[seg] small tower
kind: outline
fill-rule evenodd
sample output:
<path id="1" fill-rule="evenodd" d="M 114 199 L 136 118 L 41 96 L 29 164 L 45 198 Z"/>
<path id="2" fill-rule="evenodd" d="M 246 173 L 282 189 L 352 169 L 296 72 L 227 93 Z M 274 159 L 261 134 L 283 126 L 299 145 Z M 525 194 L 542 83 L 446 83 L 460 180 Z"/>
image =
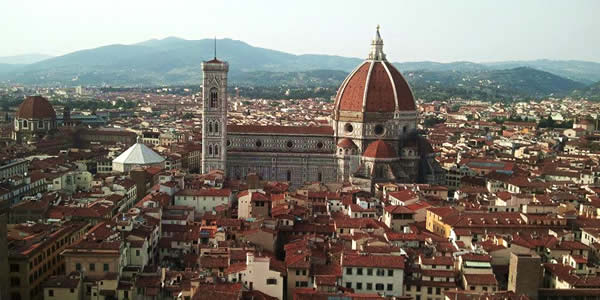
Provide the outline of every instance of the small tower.
<path id="1" fill-rule="evenodd" d="M 202 91 L 203 95 L 202 144 L 202 173 L 206 173 L 212 170 L 218 169 L 226 173 L 227 115 L 227 85 L 228 63 L 217 59 L 215 50 L 215 56 L 213 60 L 202 62 L 203 80 L 203 87 Z"/>
<path id="2" fill-rule="evenodd" d="M 368 57 L 369 60 L 374 60 L 379 61 L 386 60 L 386 56 L 383 52 L 383 41 L 381 37 L 379 29 L 381 29 L 380 28 L 379 24 L 376 29 L 376 33 L 375 37 L 372 41 L 371 46 L 371 50 Z"/>
<path id="3" fill-rule="evenodd" d="M 69 105 L 67 104 L 65 104 L 63 110 L 63 126 L 71 126 L 71 110 Z"/>

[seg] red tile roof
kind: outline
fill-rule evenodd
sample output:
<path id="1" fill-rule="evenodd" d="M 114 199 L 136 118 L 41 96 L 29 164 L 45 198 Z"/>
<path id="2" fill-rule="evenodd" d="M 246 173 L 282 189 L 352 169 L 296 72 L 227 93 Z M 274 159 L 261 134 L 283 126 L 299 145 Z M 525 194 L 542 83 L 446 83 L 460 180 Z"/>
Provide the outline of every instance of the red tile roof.
<path id="1" fill-rule="evenodd" d="M 366 83 L 370 66 L 370 63 L 364 62 L 354 73 L 350 74 L 340 88 L 338 93 L 337 100 L 340 110 L 347 111 L 362 111 L 362 107 Z"/>
<path id="2" fill-rule="evenodd" d="M 387 143 L 382 140 L 377 140 L 369 145 L 363 154 L 363 157 L 378 158 L 382 158 L 384 159 L 389 158 L 393 158 L 397 157 L 397 156 L 393 148 Z"/>
<path id="3" fill-rule="evenodd" d="M 342 261 L 342 267 L 374 267 L 385 268 L 400 269 L 404 269 L 404 256 L 388 255 L 366 255 L 348 254 L 344 254 Z"/>
<path id="4" fill-rule="evenodd" d="M 337 146 L 344 149 L 350 149 L 357 148 L 356 144 L 350 139 L 348 138 L 343 138 L 338 142 Z"/>
<path id="5" fill-rule="evenodd" d="M 463 275 L 468 285 L 483 285 L 487 286 L 492 285 L 497 285 L 498 283 L 494 275 L 492 274 L 465 274 Z"/>
<path id="6" fill-rule="evenodd" d="M 39 96 L 30 96 L 25 99 L 20 105 L 16 114 L 16 118 L 27 119 L 56 119 L 56 113 L 54 109 L 47 99 L 43 97 Z"/>
<path id="7" fill-rule="evenodd" d="M 336 99 L 336 108 L 341 111 L 362 112 L 393 112 L 397 110 L 404 111 L 414 111 L 416 107 L 412 92 L 407 82 L 398 70 L 391 64 L 387 62 L 371 61 L 365 61 L 356 70 L 347 77 L 340 87 Z"/>
<path id="8" fill-rule="evenodd" d="M 398 205 L 389 205 L 384 208 L 386 212 L 390 213 L 391 214 L 414 214 L 414 212 L 404 206 Z"/>

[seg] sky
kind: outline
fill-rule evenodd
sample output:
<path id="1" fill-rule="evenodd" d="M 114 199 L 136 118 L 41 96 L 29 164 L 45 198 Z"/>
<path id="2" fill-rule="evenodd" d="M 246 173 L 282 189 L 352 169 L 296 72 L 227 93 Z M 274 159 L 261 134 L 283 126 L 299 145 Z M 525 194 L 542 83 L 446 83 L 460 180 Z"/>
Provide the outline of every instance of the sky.
<path id="1" fill-rule="evenodd" d="M 171 0 L 117 0 L 92 1 L 88 0 L 1 0 L 0 5 L 0 56 L 6 56 L 36 53 L 55 55 L 112 44 L 131 44 L 154 38 L 174 36 L 187 39 L 230 38 L 244 41 L 252 45 L 297 54 L 325 54 L 366 58 L 376 25 L 380 24 L 388 61 L 469 61 L 480 62 L 540 59 L 574 59 L 600 62 L 600 0 L 455 0 L 451 1 L 407 0 L 339 0 L 264 0 L 229 1 L 225 0 L 195 0 L 191 1 Z"/>

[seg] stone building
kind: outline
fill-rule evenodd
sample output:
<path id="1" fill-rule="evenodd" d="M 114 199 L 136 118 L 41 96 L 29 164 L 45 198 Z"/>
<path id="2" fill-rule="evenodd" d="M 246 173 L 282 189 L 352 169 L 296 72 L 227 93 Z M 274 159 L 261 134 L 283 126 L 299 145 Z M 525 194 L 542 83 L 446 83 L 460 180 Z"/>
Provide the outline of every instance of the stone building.
<path id="1" fill-rule="evenodd" d="M 349 181 L 369 191 L 377 182 L 412 182 L 439 183 L 443 178 L 442 170 L 435 161 L 431 145 L 416 132 L 417 119 L 416 104 L 410 87 L 399 71 L 387 61 L 383 49 L 383 42 L 378 28 L 367 59 L 356 68 L 344 81 L 338 90 L 333 111 L 328 126 L 309 126 L 303 127 L 281 126 L 233 125 L 223 126 L 227 119 L 227 100 L 226 89 L 228 64 L 216 59 L 203 63 L 204 82 L 203 93 L 204 98 L 203 119 L 203 173 L 216 168 L 223 169 L 230 178 L 242 178 L 254 172 L 265 180 L 288 181 L 296 186 L 309 182 L 322 182 Z"/>
<path id="2" fill-rule="evenodd" d="M 39 139 L 43 138 L 47 135 L 55 132 L 57 127 L 56 118 L 56 113 L 52 105 L 44 97 L 38 96 L 29 96 L 23 101 L 19 107 L 14 120 L 13 138 L 17 143 L 28 142 L 35 142 Z"/>

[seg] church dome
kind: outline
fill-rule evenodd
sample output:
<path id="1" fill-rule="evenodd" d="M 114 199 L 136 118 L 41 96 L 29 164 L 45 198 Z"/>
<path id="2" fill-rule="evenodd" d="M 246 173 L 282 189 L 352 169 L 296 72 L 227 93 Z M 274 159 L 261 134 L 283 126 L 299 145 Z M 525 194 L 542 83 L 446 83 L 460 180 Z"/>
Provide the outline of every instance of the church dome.
<path id="1" fill-rule="evenodd" d="M 407 82 L 402 75 L 392 64 L 387 61 L 383 52 L 383 42 L 380 36 L 378 27 L 375 39 L 372 43 L 371 51 L 367 60 L 362 63 L 344 80 L 337 93 L 334 111 L 334 118 L 337 119 L 346 115 L 350 116 L 362 113 L 392 113 L 400 111 L 414 112 L 416 109 L 415 101 L 411 90 Z"/>
<path id="2" fill-rule="evenodd" d="M 364 157 L 380 159 L 396 158 L 397 156 L 393 148 L 389 144 L 382 140 L 377 140 L 369 145 L 362 155 Z"/>
<path id="3" fill-rule="evenodd" d="M 16 117 L 20 119 L 56 119 L 56 113 L 52 105 L 48 101 L 48 100 L 41 96 L 29 96 L 20 105 L 16 114 Z"/>
<path id="4" fill-rule="evenodd" d="M 337 146 L 344 149 L 356 149 L 357 147 L 356 145 L 351 139 L 347 138 L 343 138 L 338 142 Z"/>

